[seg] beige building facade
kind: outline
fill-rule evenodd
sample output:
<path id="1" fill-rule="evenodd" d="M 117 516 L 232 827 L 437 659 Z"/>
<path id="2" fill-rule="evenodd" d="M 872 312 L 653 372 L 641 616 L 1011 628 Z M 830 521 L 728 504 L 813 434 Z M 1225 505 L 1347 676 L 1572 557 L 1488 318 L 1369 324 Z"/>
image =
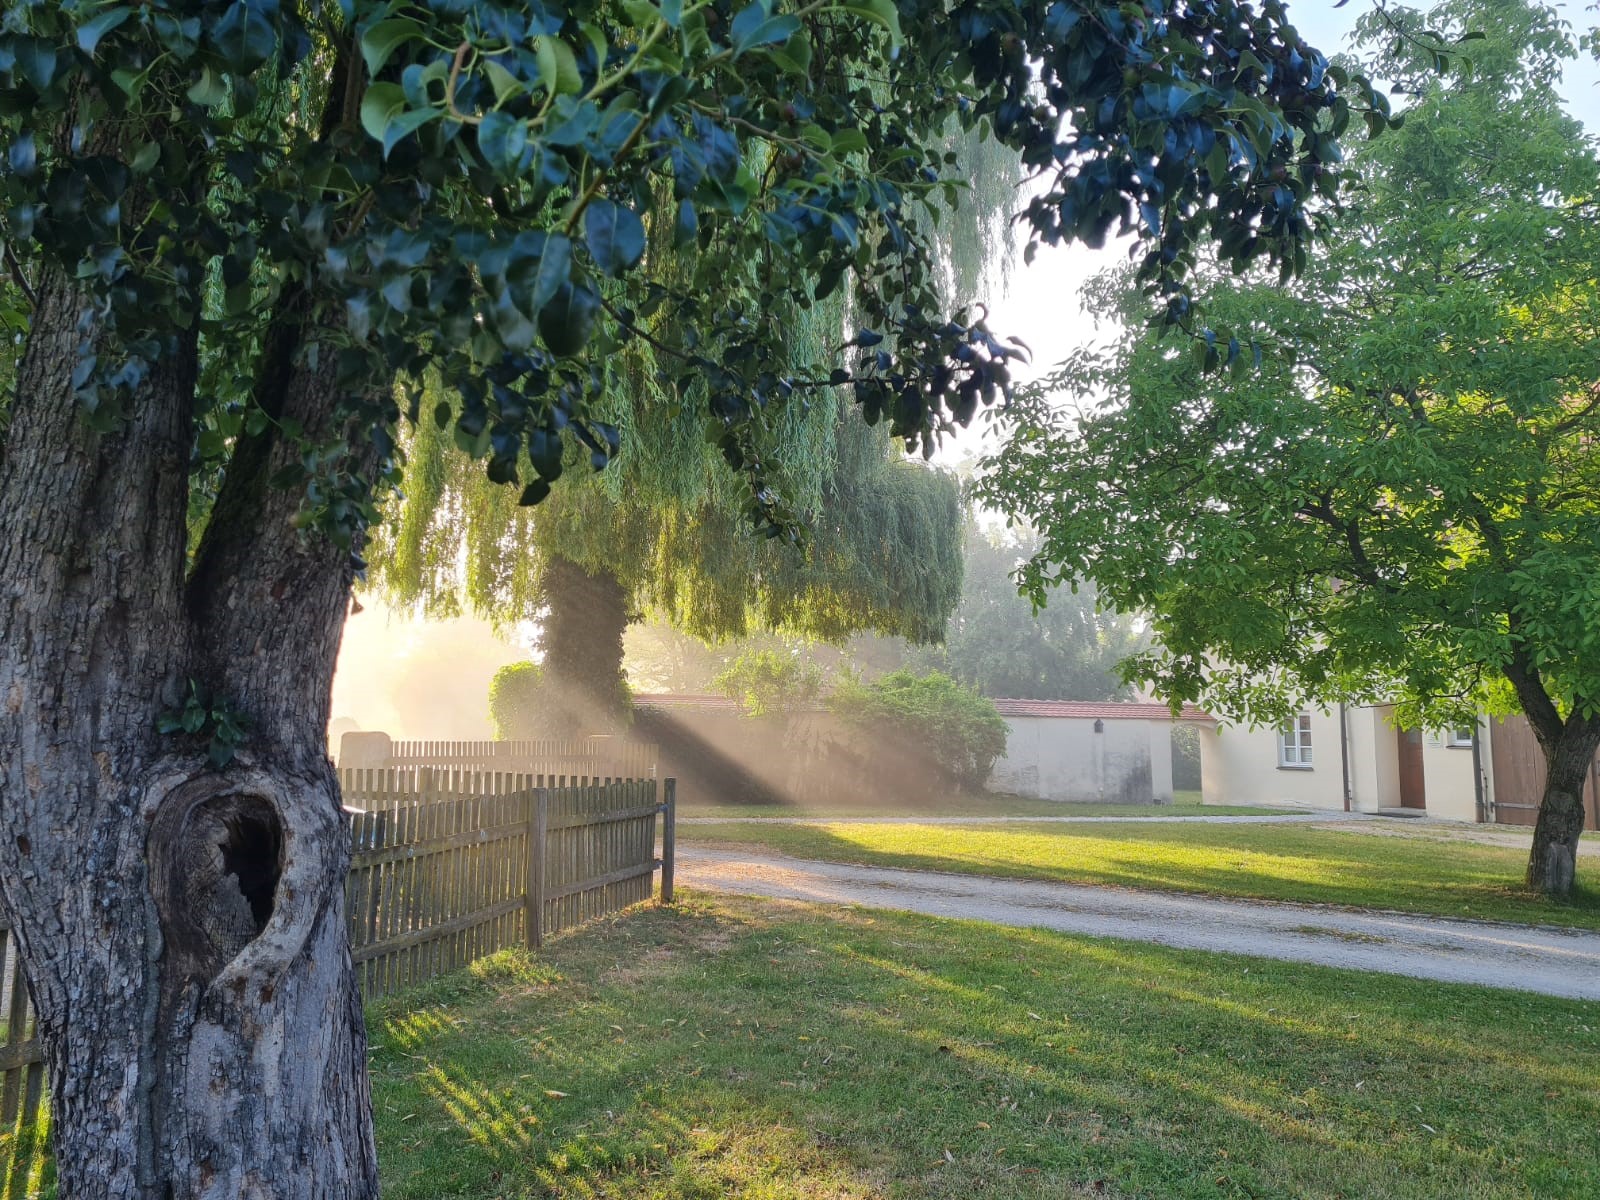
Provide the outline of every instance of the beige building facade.
<path id="1" fill-rule="evenodd" d="M 1256 729 L 1218 724 L 1200 728 L 1203 802 L 1371 812 L 1413 811 L 1433 817 L 1468 822 L 1487 820 L 1494 810 L 1491 740 L 1494 723 L 1485 719 L 1458 729 L 1402 730 L 1395 726 L 1392 706 L 1348 707 L 1326 710 L 1306 709 L 1285 729 Z"/>

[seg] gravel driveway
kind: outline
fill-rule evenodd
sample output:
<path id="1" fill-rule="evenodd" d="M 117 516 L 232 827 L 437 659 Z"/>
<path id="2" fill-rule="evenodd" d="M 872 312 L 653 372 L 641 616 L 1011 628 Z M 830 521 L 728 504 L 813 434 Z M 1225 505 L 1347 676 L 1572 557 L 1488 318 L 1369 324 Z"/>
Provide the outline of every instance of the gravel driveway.
<path id="1" fill-rule="evenodd" d="M 851 904 L 1158 943 L 1175 947 L 1246 954 L 1329 966 L 1528 991 L 1569 998 L 1600 1000 L 1600 933 L 1349 910 L 1321 906 L 1180 896 L 1168 893 L 841 864 L 680 846 L 677 850 L 677 881 L 688 887 L 768 897 Z"/>
<path id="2" fill-rule="evenodd" d="M 809 825 L 851 824 L 868 825 L 986 825 L 1012 823 L 1031 824 L 1125 824 L 1133 822 L 1158 825 L 1177 824 L 1302 824 L 1316 827 L 1373 820 L 1369 815 L 1357 813 L 1347 814 L 1323 810 L 1299 813 L 1190 815 L 1161 817 L 1147 815 L 1151 810 L 1145 808 L 1130 816 L 991 816 L 979 814 L 951 816 L 806 816 L 784 817 L 724 816 L 675 816 L 676 824 L 754 824 Z"/>

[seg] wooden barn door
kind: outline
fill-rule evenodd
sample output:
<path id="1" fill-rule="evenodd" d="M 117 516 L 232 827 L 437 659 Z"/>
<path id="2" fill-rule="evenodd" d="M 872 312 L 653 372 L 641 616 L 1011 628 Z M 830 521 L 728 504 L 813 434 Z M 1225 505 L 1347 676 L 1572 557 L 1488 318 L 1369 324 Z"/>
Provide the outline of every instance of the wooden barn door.
<path id="1" fill-rule="evenodd" d="M 1535 823 L 1546 776 L 1542 752 L 1527 720 L 1520 715 L 1494 722 L 1491 733 L 1491 767 L 1493 775 L 1495 821 L 1502 824 L 1531 826 Z M 1594 762 L 1584 792 L 1585 828 L 1592 831 L 1600 828 L 1600 755 Z"/>
<path id="2" fill-rule="evenodd" d="M 1397 730 L 1398 762 L 1399 767 L 1398 778 L 1401 808 L 1426 809 L 1425 796 L 1422 731 L 1418 729 Z"/>

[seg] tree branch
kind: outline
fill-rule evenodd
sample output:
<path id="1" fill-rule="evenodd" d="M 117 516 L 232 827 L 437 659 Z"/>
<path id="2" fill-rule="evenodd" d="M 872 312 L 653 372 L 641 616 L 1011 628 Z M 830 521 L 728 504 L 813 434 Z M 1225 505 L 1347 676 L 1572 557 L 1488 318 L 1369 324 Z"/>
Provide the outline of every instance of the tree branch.
<path id="1" fill-rule="evenodd" d="M 29 282 L 11 244 L 7 241 L 4 246 L 4 261 L 12 280 L 27 299 L 31 308 L 36 308 L 38 303 L 37 294 Z"/>

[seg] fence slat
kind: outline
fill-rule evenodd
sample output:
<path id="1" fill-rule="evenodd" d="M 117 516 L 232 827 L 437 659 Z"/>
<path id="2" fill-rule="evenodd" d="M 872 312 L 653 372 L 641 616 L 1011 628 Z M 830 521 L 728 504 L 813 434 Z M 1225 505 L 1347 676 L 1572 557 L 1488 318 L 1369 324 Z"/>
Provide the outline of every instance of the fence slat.
<path id="1" fill-rule="evenodd" d="M 668 778 L 663 784 L 661 881 L 660 890 L 661 903 L 671 905 L 674 901 L 675 847 L 675 804 L 676 778 Z"/>

